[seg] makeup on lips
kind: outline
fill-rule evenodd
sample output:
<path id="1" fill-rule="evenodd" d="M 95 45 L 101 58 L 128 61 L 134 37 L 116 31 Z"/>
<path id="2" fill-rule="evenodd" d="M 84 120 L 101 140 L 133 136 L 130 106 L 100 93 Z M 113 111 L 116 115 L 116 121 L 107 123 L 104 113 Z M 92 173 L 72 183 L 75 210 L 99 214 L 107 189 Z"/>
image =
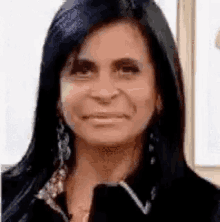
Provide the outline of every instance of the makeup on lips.
<path id="1" fill-rule="evenodd" d="M 93 114 L 88 116 L 84 116 L 83 119 L 93 124 L 113 124 L 120 123 L 126 120 L 128 117 L 127 115 L 114 113 L 100 113 L 102 114 L 98 113 L 100 114 Z"/>

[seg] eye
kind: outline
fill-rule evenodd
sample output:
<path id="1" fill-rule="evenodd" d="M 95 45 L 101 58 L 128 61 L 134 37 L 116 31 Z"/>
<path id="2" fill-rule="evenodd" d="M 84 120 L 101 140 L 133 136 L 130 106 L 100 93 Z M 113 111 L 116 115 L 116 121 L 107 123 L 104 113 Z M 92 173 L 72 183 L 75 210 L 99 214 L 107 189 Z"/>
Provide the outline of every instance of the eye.
<path id="1" fill-rule="evenodd" d="M 85 75 L 89 75 L 90 74 L 92 70 L 90 69 L 92 68 L 86 65 L 83 66 L 78 68 L 77 70 L 77 74 L 85 76 Z"/>
<path id="2" fill-rule="evenodd" d="M 90 77 L 95 70 L 94 65 L 92 63 L 85 61 L 79 61 L 75 62 L 75 63 L 71 72 L 71 75 L 73 75 L 79 78 L 86 78 Z"/>
<path id="3" fill-rule="evenodd" d="M 127 79 L 130 79 L 137 76 L 140 72 L 140 68 L 137 61 L 135 59 L 131 58 L 122 58 L 118 60 L 116 60 L 113 64 L 114 69 L 119 75 L 119 77 Z"/>
<path id="4" fill-rule="evenodd" d="M 120 67 L 119 71 L 118 69 L 120 75 L 124 76 L 125 77 L 131 77 L 138 74 L 140 70 L 139 69 L 138 67 L 132 66 L 122 66 L 124 67 Z"/>

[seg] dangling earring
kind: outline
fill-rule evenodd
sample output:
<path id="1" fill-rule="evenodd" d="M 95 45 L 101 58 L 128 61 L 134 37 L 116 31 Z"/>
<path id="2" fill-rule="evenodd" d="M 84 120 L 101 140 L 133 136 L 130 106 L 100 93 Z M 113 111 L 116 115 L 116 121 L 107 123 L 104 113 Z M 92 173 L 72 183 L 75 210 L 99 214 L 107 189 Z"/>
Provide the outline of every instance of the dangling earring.
<path id="1" fill-rule="evenodd" d="M 71 152 L 71 151 L 69 147 L 69 136 L 67 132 L 64 132 L 65 130 L 64 124 L 63 124 L 61 119 L 59 119 L 59 121 L 58 125 L 56 129 L 57 131 L 58 147 L 59 153 L 60 167 L 64 165 L 64 162 L 70 158 Z"/>
<path id="2" fill-rule="evenodd" d="M 69 147 L 69 137 L 68 133 L 64 132 L 65 130 L 64 124 L 62 123 L 61 119 L 59 119 L 59 123 L 56 129 L 57 130 L 58 146 L 58 153 L 59 151 L 58 157 L 60 161 L 60 165 L 58 169 L 55 171 L 50 179 L 38 193 L 35 197 L 40 199 L 44 199 L 45 201 L 51 208 L 60 213 L 62 213 L 62 210 L 59 205 L 58 206 L 54 199 L 56 198 L 58 194 L 62 193 L 64 190 L 64 181 L 67 175 L 67 167 L 65 163 L 64 162 L 70 158 L 71 152 L 70 148 Z"/>
<path id="3" fill-rule="evenodd" d="M 156 139 L 153 132 L 151 133 L 150 133 L 149 148 L 149 152 L 152 153 L 153 153 L 155 149 L 154 145 L 155 146 Z M 155 158 L 153 155 L 151 158 L 151 164 L 154 164 L 155 160 Z"/>

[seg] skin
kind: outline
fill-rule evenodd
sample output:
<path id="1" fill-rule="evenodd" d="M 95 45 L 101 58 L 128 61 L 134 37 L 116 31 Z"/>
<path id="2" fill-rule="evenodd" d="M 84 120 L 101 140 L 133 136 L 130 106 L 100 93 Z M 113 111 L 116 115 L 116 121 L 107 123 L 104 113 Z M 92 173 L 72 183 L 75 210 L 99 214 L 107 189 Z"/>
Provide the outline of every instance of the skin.
<path id="1" fill-rule="evenodd" d="M 88 36 L 84 42 L 78 56 L 78 60 L 87 60 L 88 70 L 83 73 L 81 68 L 76 68 L 72 70 L 75 56 L 74 51 L 69 57 L 65 66 L 61 72 L 61 96 L 60 100 L 62 113 L 66 122 L 70 127 L 76 136 L 76 140 L 74 145 L 76 154 L 76 166 L 72 172 L 70 172 L 65 186 L 69 197 L 68 207 L 72 212 L 76 212 L 79 206 L 85 209 L 89 209 L 91 202 L 93 188 L 99 183 L 108 182 L 116 182 L 133 172 L 137 169 L 139 160 L 142 153 L 141 136 L 143 132 L 147 127 L 152 116 L 161 103 L 160 97 L 156 90 L 155 73 L 148 48 L 137 28 L 128 22 L 122 22 L 101 29 Z M 122 122 L 109 125 L 98 125 L 90 123 L 88 120 L 82 119 L 82 116 L 91 114 L 98 111 L 121 112 L 129 116 L 128 118 L 124 118 Z M 75 202 L 71 200 L 82 200 Z M 125 58 L 131 60 L 125 61 Z M 127 63 L 123 64 L 123 60 Z"/>

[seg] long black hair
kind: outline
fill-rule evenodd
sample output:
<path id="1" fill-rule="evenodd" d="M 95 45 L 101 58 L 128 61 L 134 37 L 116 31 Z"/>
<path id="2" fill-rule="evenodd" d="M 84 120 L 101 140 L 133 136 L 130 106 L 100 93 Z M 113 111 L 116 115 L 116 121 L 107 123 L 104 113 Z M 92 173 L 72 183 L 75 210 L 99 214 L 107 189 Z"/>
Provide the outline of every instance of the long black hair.
<path id="1" fill-rule="evenodd" d="M 184 97 L 182 72 L 175 43 L 168 24 L 160 9 L 153 0 L 67 0 L 60 8 L 53 19 L 48 31 L 43 48 L 38 94 L 33 134 L 28 150 L 20 162 L 10 169 L 3 173 L 2 177 L 3 191 L 3 195 L 12 188 L 14 189 L 12 196 L 3 203 L 5 210 L 16 198 L 18 202 L 31 200 L 30 196 L 37 193 L 37 192 L 51 176 L 57 166 L 58 154 L 58 150 L 56 128 L 58 121 L 57 107 L 60 94 L 59 89 L 59 74 L 69 54 L 74 50 L 79 51 L 79 46 L 83 43 L 84 39 L 93 29 L 120 19 L 125 18 L 137 23 L 142 33 L 150 41 L 151 49 L 151 55 L 155 65 L 157 86 L 162 99 L 163 107 L 163 111 L 159 119 L 154 119 L 151 129 L 160 133 L 166 146 L 165 151 L 161 149 L 160 158 L 163 162 L 163 153 L 168 152 L 175 155 L 170 157 L 170 163 L 167 159 L 164 164 L 164 173 L 162 177 L 168 177 L 165 171 L 168 172 L 179 165 L 179 162 L 185 163 L 183 156 L 183 146 L 185 126 L 185 102 Z M 69 143 L 73 144 L 74 135 Z M 172 176 L 176 173 L 172 172 Z"/>

